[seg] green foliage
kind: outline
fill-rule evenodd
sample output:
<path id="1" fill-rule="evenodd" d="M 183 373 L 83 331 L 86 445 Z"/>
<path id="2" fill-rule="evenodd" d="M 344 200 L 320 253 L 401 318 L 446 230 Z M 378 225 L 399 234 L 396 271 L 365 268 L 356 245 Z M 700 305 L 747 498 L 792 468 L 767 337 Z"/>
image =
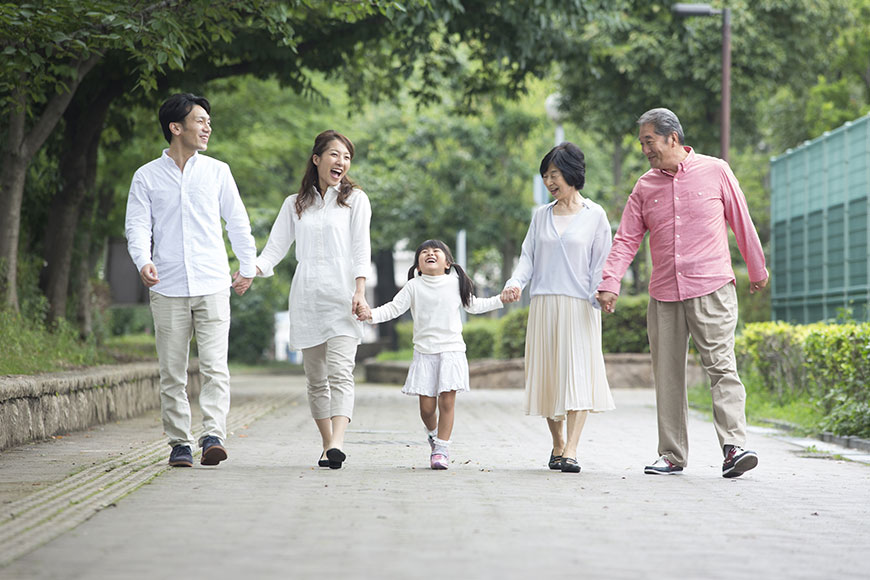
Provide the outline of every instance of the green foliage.
<path id="1" fill-rule="evenodd" d="M 749 391 L 761 392 L 765 398 L 781 406 L 807 407 L 807 402 L 812 401 L 821 416 L 817 425 L 818 429 L 831 431 L 839 435 L 870 436 L 870 391 L 866 386 L 870 380 L 870 324 L 833 324 L 791 325 L 780 322 L 746 324 L 734 346 L 741 375 Z"/>
<path id="2" fill-rule="evenodd" d="M 409 320 L 395 323 L 395 329 L 397 337 L 397 346 L 399 350 L 413 350 L 413 322 Z"/>
<path id="3" fill-rule="evenodd" d="M 133 306 L 120 306 L 111 308 L 109 312 L 109 332 L 111 336 L 135 335 L 145 333 L 153 333 L 153 318 L 149 306 L 145 305 L 137 305 Z"/>
<path id="4" fill-rule="evenodd" d="M 500 319 L 485 317 L 475 317 L 469 319 L 463 329 L 463 338 L 466 344 L 466 355 L 469 360 L 485 358 L 493 358 L 495 354 L 496 339 L 500 326 Z"/>
<path id="5" fill-rule="evenodd" d="M 274 338 L 274 316 L 277 311 L 286 309 L 287 292 L 286 285 L 274 277 L 255 279 L 249 291 L 243 296 L 231 295 L 231 304 L 232 314 L 229 341 L 229 356 L 231 361 L 249 364 L 261 362 L 272 345 Z"/>
<path id="6" fill-rule="evenodd" d="M 513 358 L 520 358 L 524 357 L 525 351 L 525 339 L 529 309 L 528 307 L 511 309 L 506 315 L 501 318 L 501 330 L 499 338 L 498 346 L 496 350 L 499 357 L 508 359 Z"/>
<path id="7" fill-rule="evenodd" d="M 92 343 L 82 343 L 79 339 L 77 330 L 63 319 L 59 320 L 51 329 L 45 327 L 40 321 L 26 318 L 20 314 L 5 309 L 0 311 L 0 342 L 3 346 L 3 355 L 0 359 L 0 375 L 9 374 L 30 374 L 65 370 L 106 362 Z"/>
<path id="8" fill-rule="evenodd" d="M 625 296 L 621 295 L 617 303 L 615 312 L 611 314 L 602 314 L 602 348 L 605 353 L 636 353 L 649 352 L 649 346 L 646 319 L 646 315 L 649 299 L 648 295 Z"/>
<path id="9" fill-rule="evenodd" d="M 823 429 L 842 434 L 870 437 L 870 352 L 870 324 L 853 324 L 829 325 L 817 328 L 806 337 L 806 366 L 809 383 L 819 398 L 822 407 L 827 415 L 822 424 Z"/>
<path id="10" fill-rule="evenodd" d="M 738 330 L 748 323 L 763 322 L 768 322 L 771 318 L 771 290 L 769 285 L 760 292 L 750 293 L 750 284 L 748 275 L 745 269 L 739 268 L 735 268 L 736 287 L 738 300 Z"/>

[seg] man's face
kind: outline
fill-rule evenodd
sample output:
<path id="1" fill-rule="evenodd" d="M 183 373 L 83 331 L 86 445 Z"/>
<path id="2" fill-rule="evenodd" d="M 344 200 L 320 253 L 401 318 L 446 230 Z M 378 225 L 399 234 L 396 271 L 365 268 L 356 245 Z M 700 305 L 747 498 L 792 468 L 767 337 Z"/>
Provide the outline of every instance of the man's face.
<path id="1" fill-rule="evenodd" d="M 208 141 L 211 133 L 211 127 L 210 116 L 201 105 L 194 105 L 183 121 L 170 124 L 170 128 L 175 136 L 174 139 L 180 140 L 181 144 L 184 149 L 196 151 L 205 151 L 208 145 Z"/>
<path id="2" fill-rule="evenodd" d="M 642 147 L 642 151 L 649 161 L 651 168 L 658 169 L 676 170 L 681 158 L 682 147 L 679 143 L 677 136 L 675 132 L 668 136 L 663 136 L 656 133 L 653 124 L 645 124 L 640 126 L 639 133 L 639 140 Z"/>

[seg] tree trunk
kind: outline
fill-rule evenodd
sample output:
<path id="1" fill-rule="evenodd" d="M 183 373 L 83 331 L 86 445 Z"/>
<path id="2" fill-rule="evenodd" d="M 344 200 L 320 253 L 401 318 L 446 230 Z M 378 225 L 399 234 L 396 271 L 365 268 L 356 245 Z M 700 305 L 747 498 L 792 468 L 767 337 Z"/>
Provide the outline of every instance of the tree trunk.
<path id="1" fill-rule="evenodd" d="M 29 160 L 22 157 L 12 145 L 13 137 L 10 124 L 10 136 L 8 145 L 2 150 L 2 169 L 0 169 L 0 292 L 2 292 L 2 305 L 16 311 L 18 310 L 17 278 L 18 254 L 18 243 L 24 187 Z M 23 126 L 23 111 L 21 122 Z"/>
<path id="2" fill-rule="evenodd" d="M 67 299 L 70 292 L 70 275 L 76 236 L 86 194 L 92 189 L 96 178 L 98 149 L 105 119 L 111 103 L 120 93 L 121 84 L 111 83 L 92 98 L 79 95 L 63 114 L 66 122 L 63 151 L 60 163 L 62 186 L 52 200 L 48 216 L 43 247 L 45 266 L 40 276 L 40 286 L 49 303 L 48 320 L 53 321 L 66 316 Z M 91 222 L 89 216 L 85 223 Z"/>
<path id="3" fill-rule="evenodd" d="M 15 103 L 9 116 L 8 137 L 0 152 L 3 158 L 0 174 L 0 265 L 3 271 L 0 277 L 0 292 L 2 296 L 2 304 L 14 310 L 18 311 L 17 276 L 17 260 L 21 212 L 27 169 L 33 157 L 39 150 L 56 126 L 73 97 L 82 79 L 102 57 L 99 53 L 93 53 L 88 59 L 77 63 L 75 76 L 69 83 L 67 92 L 56 94 L 47 102 L 44 108 L 29 130 L 25 128 L 28 110 L 26 89 L 13 88 L 13 99 Z M 26 83 L 23 78 L 18 79 L 23 87 Z"/>
<path id="4" fill-rule="evenodd" d="M 392 300 L 396 293 L 394 259 L 392 249 L 375 251 L 374 259 L 377 273 L 377 283 L 375 289 L 375 306 L 380 306 Z M 397 347 L 397 336 L 395 330 L 395 321 L 392 320 L 378 325 L 380 339 L 388 342 L 390 349 L 395 350 Z"/>

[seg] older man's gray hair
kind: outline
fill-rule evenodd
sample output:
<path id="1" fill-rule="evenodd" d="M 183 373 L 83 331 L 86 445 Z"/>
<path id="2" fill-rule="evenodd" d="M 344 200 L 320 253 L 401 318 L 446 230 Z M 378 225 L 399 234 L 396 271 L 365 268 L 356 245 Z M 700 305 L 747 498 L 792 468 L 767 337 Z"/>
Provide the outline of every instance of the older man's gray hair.
<path id="1" fill-rule="evenodd" d="M 637 122 L 638 126 L 649 124 L 653 125 L 654 133 L 667 137 L 676 131 L 678 138 L 679 145 L 684 145 L 684 134 L 679 119 L 673 112 L 666 108 L 655 108 L 648 111 L 641 115 Z"/>

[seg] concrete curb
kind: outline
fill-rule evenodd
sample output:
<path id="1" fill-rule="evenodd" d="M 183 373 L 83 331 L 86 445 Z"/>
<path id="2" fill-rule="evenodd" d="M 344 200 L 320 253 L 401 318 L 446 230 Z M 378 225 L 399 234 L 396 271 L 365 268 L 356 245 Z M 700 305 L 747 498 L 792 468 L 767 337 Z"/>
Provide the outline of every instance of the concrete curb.
<path id="1" fill-rule="evenodd" d="M 524 361 L 521 357 L 513 359 L 485 359 L 469 361 L 470 385 L 472 389 L 485 388 L 524 388 Z M 605 355 L 605 365 L 610 387 L 629 388 L 653 388 L 653 376 L 651 359 L 648 353 L 614 353 Z M 373 359 L 367 359 L 364 364 L 366 382 L 385 384 L 404 384 L 410 361 L 389 361 L 379 362 Z M 687 369 L 689 384 L 699 384 L 708 380 L 702 367 L 695 360 L 690 360 Z"/>
<path id="2" fill-rule="evenodd" d="M 156 361 L 121 365 L 103 366 L 64 372 L 33 375 L 9 375 L 0 377 L 0 451 L 24 443 L 87 428 L 97 424 L 133 417 L 159 406 L 159 368 Z M 198 361 L 193 360 L 188 371 L 188 392 L 191 397 L 198 396 L 201 384 Z"/>

